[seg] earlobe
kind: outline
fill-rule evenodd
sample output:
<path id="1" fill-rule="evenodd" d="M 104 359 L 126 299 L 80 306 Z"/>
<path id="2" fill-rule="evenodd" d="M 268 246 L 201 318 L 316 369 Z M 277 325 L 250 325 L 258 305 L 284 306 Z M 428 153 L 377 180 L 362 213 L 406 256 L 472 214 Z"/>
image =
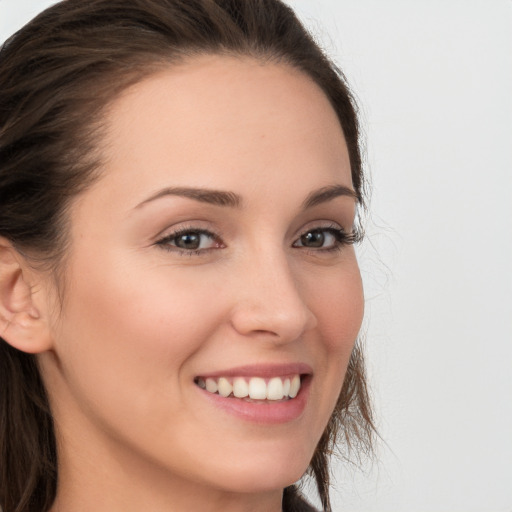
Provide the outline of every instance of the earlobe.
<path id="1" fill-rule="evenodd" d="M 8 241 L 0 237 L 0 337 L 15 348 L 28 353 L 39 353 L 51 349 L 51 341 L 47 324 L 44 313 L 37 306 L 35 300 L 35 285 L 31 282 L 34 278 L 35 274 L 26 263 L 24 259 Z"/>

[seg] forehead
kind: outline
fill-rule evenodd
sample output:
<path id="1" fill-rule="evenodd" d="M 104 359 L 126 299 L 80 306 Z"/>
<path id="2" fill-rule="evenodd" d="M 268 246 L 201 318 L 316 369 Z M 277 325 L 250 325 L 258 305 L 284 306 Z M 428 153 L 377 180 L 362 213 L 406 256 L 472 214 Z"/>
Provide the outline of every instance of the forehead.
<path id="1" fill-rule="evenodd" d="M 214 188 L 237 188 L 241 181 L 250 190 L 262 183 L 271 183 L 276 174 L 289 179 L 290 186 L 297 186 L 297 180 L 309 175 L 314 178 L 314 186 L 330 185 L 335 181 L 351 186 L 350 167 L 345 141 L 337 116 L 324 93 L 308 76 L 284 63 L 264 62 L 245 57 L 201 56 L 177 66 L 173 65 L 129 88 L 112 104 L 107 114 L 107 135 L 104 147 L 107 175 L 131 180 L 132 187 L 157 188 L 162 180 L 170 179 L 175 186 L 198 186 Z"/>

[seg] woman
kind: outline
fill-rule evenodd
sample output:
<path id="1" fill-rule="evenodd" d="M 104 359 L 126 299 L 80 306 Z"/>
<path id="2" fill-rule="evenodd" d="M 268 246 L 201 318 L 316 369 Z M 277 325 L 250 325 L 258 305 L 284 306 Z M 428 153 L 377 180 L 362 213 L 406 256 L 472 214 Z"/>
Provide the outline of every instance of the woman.
<path id="1" fill-rule="evenodd" d="M 342 76 L 325 57 L 288 8 L 276 0 L 67 0 L 48 9 L 6 42 L 0 54 L 0 187 L 1 463 L 0 503 L 4 511 L 134 510 L 312 511 L 293 484 L 308 470 L 315 476 L 324 510 L 330 510 L 328 458 L 340 429 L 347 442 L 370 447 L 372 427 L 361 354 L 355 344 L 363 313 L 363 293 L 353 245 L 359 238 L 355 211 L 363 205 L 363 184 L 356 112 Z"/>

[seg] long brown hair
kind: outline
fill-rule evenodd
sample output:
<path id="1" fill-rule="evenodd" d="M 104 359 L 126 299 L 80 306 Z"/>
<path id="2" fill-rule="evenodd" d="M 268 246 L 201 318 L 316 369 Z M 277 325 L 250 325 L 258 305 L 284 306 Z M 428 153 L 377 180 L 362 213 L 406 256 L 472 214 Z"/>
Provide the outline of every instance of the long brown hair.
<path id="1" fill-rule="evenodd" d="M 364 208 L 364 181 L 361 161 L 359 128 L 354 101 L 341 72 L 331 63 L 288 7 L 279 0 L 84 0 L 65 0 L 46 10 L 4 43 L 0 54 L 0 234 L 36 264 L 44 265 L 58 276 L 65 258 L 67 237 L 66 208 L 74 197 L 96 179 L 100 161 L 97 149 L 103 132 L 102 115 L 108 105 L 121 91 L 164 66 L 201 54 L 224 54 L 248 56 L 265 61 L 283 62 L 300 70 L 314 80 L 326 94 L 338 116 L 348 146 L 353 184 L 360 204 Z M 16 350 L 0 338 L 0 506 L 4 512 L 45 512 L 51 507 L 56 493 L 58 456 L 51 412 L 34 356 Z M 357 344 L 353 351 L 340 397 L 308 469 L 315 478 L 324 510 L 329 512 L 329 457 L 338 441 L 342 447 L 356 446 L 357 450 L 371 450 L 373 425 L 366 384 L 362 352 Z M 292 503 L 296 488 L 289 487 L 284 498 Z"/>

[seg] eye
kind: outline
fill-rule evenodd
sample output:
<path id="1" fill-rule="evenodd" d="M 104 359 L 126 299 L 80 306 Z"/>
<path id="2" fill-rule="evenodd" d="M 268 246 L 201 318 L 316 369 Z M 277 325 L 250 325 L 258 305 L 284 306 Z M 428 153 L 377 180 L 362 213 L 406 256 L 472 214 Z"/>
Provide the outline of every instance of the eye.
<path id="1" fill-rule="evenodd" d="M 192 254 L 211 249 L 224 247 L 216 235 L 206 230 L 198 229 L 183 229 L 170 234 L 156 242 L 156 244 L 168 250 L 175 250 L 179 252 Z"/>
<path id="2" fill-rule="evenodd" d="M 309 230 L 303 233 L 298 240 L 294 242 L 293 247 L 303 247 L 311 249 L 328 250 L 335 250 L 340 248 L 341 246 L 350 244 L 355 242 L 355 236 L 352 234 L 348 234 L 342 229 L 338 227 L 323 227 Z"/>
<path id="3" fill-rule="evenodd" d="M 329 246 L 333 244 L 336 240 L 333 234 L 325 231 L 319 230 L 313 230 L 315 231 L 310 231 L 302 235 L 299 240 L 301 246 L 318 248 L 319 247 L 323 247 L 325 243 Z"/>

